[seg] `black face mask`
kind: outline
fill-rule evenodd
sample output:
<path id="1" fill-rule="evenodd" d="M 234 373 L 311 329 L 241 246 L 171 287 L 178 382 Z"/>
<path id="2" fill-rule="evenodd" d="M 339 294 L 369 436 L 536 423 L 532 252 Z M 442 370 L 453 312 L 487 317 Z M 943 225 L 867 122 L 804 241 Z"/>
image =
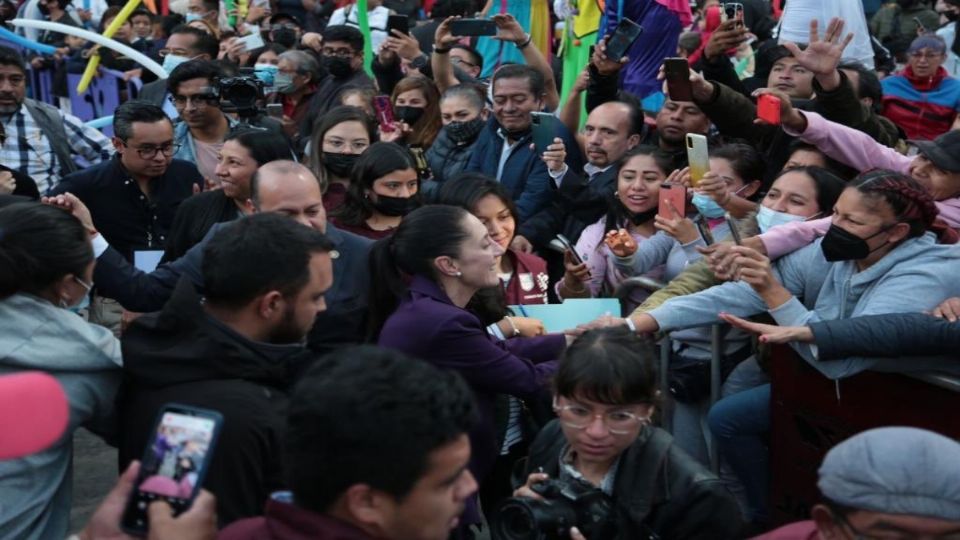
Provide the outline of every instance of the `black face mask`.
<path id="1" fill-rule="evenodd" d="M 950 22 L 954 22 L 960 19 L 960 12 L 952 11 L 947 11 L 940 13 L 943 16 Z"/>
<path id="2" fill-rule="evenodd" d="M 371 203 L 375 210 L 383 215 L 393 217 L 404 216 L 421 206 L 420 198 L 416 195 L 409 198 L 392 197 L 378 194 L 376 202 L 371 199 Z"/>
<path id="3" fill-rule="evenodd" d="M 444 128 L 452 141 L 457 144 L 466 144 L 474 141 L 485 126 L 486 122 L 479 116 L 471 120 L 463 122 L 451 122 Z"/>
<path id="4" fill-rule="evenodd" d="M 655 207 L 647 211 L 639 213 L 629 214 L 629 218 L 631 222 L 634 226 L 638 226 L 651 220 L 657 215 L 659 209 Z"/>
<path id="5" fill-rule="evenodd" d="M 821 242 L 821 248 L 825 258 L 829 262 L 833 262 L 853 260 L 862 260 L 866 258 L 874 251 L 883 247 L 882 245 L 872 251 L 866 241 L 885 232 L 896 224 L 881 228 L 878 232 L 864 239 L 859 237 L 836 225 L 832 224 Z"/>
<path id="6" fill-rule="evenodd" d="M 411 126 L 417 122 L 423 115 L 425 111 L 424 107 L 401 106 L 394 106 L 394 112 L 397 120 L 402 121 Z"/>
<path id="7" fill-rule="evenodd" d="M 296 31 L 290 28 L 283 27 L 272 31 L 273 38 L 273 42 L 283 46 L 289 49 L 294 47 L 296 43 Z"/>
<path id="8" fill-rule="evenodd" d="M 332 75 L 336 78 L 344 78 L 350 76 L 354 71 L 350 63 L 350 59 L 337 56 L 324 56 L 321 60 L 322 66 Z"/>
<path id="9" fill-rule="evenodd" d="M 349 154 L 328 152 L 324 151 L 322 154 L 322 160 L 325 167 L 334 175 L 341 178 L 348 178 L 351 174 L 354 165 L 360 156 L 356 154 Z"/>

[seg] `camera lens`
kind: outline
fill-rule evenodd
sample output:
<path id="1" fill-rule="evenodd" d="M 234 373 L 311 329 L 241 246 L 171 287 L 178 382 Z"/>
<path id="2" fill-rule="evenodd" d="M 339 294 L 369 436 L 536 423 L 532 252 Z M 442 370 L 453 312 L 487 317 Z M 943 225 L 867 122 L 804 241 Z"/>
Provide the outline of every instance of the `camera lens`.
<path id="1" fill-rule="evenodd" d="M 495 514 L 491 527 L 492 539 L 497 540 L 549 540 L 569 537 L 569 529 L 576 524 L 576 511 L 565 501 L 544 501 L 522 498 L 510 498 L 503 502 Z"/>

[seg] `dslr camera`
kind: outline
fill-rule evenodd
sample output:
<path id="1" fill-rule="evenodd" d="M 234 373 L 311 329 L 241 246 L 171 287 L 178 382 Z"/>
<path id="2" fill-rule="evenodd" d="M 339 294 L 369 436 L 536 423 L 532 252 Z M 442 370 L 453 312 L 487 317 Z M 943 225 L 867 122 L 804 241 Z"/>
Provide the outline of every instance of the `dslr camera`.
<path id="1" fill-rule="evenodd" d="M 543 498 L 543 500 L 513 497 L 505 500 L 497 509 L 491 525 L 492 539 L 497 540 L 568 540 L 571 527 L 577 527 L 588 540 L 610 540 L 616 535 L 615 510 L 613 501 L 606 493 L 585 481 L 577 479 L 562 480 L 558 479 L 549 479 L 531 486 L 532 490 Z"/>
<path id="2" fill-rule="evenodd" d="M 222 108 L 225 112 L 236 112 L 240 118 L 250 118 L 258 115 L 258 101 L 264 98 L 264 83 L 253 74 L 242 74 L 234 77 L 223 78 L 217 79 L 217 90 L 222 101 L 226 102 Z"/>

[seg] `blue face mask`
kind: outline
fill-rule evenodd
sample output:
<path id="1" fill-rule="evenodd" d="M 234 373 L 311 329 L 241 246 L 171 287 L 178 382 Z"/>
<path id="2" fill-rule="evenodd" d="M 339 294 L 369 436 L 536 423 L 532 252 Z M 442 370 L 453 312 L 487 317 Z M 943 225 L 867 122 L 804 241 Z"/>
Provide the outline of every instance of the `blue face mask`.
<path id="1" fill-rule="evenodd" d="M 278 68 L 277 65 L 256 63 L 254 67 L 255 76 L 263 82 L 265 86 L 264 93 L 272 93 L 275 82 L 275 79 L 278 72 Z"/>
<path id="2" fill-rule="evenodd" d="M 761 205 L 756 217 L 760 232 L 764 233 L 773 228 L 788 223 L 807 220 L 803 216 L 799 216 L 773 210 Z"/>
<path id="3" fill-rule="evenodd" d="M 692 204 L 696 207 L 699 213 L 703 216 L 710 219 L 716 219 L 724 217 L 725 211 L 720 205 L 709 196 L 699 193 L 694 193 L 692 200 Z"/>
<path id="4" fill-rule="evenodd" d="M 182 56 L 170 54 L 168 54 L 163 58 L 162 68 L 169 74 L 179 65 L 191 60 L 190 58 Z"/>
<path id="5" fill-rule="evenodd" d="M 80 301 L 74 305 L 67 305 L 65 301 L 61 299 L 60 306 L 74 313 L 79 314 L 84 310 L 88 308 L 90 304 L 90 293 L 93 286 L 76 277 L 73 279 L 85 289 L 85 293 Z"/>
<path id="6" fill-rule="evenodd" d="M 195 21 L 201 20 L 203 17 L 203 15 L 195 13 L 189 12 L 185 15 L 185 19 L 186 23 L 189 23 Z"/>

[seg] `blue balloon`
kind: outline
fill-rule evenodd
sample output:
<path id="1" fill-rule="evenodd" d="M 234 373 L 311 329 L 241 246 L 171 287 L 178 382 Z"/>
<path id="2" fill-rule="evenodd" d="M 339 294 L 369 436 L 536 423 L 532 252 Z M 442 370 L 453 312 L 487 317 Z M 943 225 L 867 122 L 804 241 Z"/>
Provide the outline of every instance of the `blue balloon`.
<path id="1" fill-rule="evenodd" d="M 97 129 L 107 126 L 112 124 L 114 116 L 112 115 L 103 117 L 91 120 L 85 123 L 88 126 Z"/>
<path id="2" fill-rule="evenodd" d="M 0 27 L 0 38 L 16 44 L 22 47 L 36 51 L 42 54 L 47 54 L 51 55 L 56 52 L 56 48 L 50 45 L 40 43 L 27 40 L 27 39 L 1 26 Z"/>

